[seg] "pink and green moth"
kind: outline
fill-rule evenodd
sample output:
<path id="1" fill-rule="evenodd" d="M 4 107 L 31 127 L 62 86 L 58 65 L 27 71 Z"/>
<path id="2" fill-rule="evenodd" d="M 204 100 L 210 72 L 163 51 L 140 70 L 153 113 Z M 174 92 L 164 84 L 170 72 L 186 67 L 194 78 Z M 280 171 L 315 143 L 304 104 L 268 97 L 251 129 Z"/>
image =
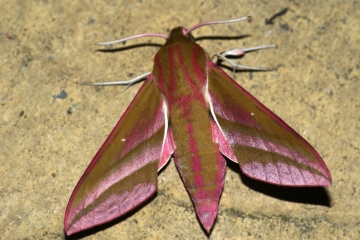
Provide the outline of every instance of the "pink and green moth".
<path id="1" fill-rule="evenodd" d="M 72 193 L 65 214 L 64 226 L 67 236 L 113 220 L 129 212 L 148 199 L 157 191 L 157 180 L 158 172 L 173 157 L 178 171 L 192 201 L 199 221 L 209 234 L 217 215 L 220 196 L 223 191 L 227 159 L 238 163 L 243 174 L 253 179 L 282 186 L 330 186 L 332 181 L 329 171 L 322 159 L 312 146 L 281 119 L 240 86 L 214 63 L 204 49 L 194 42 L 190 32 L 199 27 L 205 25 L 236 22 L 250 17 L 232 20 L 200 23 L 188 29 L 181 27 L 174 28 L 168 36 L 159 34 L 142 34 L 112 42 L 99 44 L 111 44 L 139 37 L 150 36 L 162 37 L 167 40 L 154 57 L 154 66 L 151 72 L 129 81 L 114 82 L 117 84 L 131 84 L 146 78 L 137 94 L 85 171 Z M 260 69 L 237 65 L 229 60 L 226 56 L 239 56 L 250 50 L 255 50 L 274 46 L 265 46 L 249 49 L 234 49 L 215 56 L 219 59 L 230 63 L 234 69 Z"/>

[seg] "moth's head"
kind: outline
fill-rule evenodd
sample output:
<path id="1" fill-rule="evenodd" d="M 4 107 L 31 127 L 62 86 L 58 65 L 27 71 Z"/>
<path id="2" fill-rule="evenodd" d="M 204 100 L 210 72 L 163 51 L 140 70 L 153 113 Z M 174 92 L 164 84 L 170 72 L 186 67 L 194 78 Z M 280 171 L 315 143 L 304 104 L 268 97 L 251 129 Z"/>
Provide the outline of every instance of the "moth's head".
<path id="1" fill-rule="evenodd" d="M 175 42 L 184 41 L 189 41 L 189 40 L 193 42 L 195 41 L 195 38 L 193 36 L 186 28 L 182 27 L 177 27 L 173 29 L 172 28 L 171 32 L 170 32 L 166 42 L 165 45 L 169 45 Z"/>
<path id="2" fill-rule="evenodd" d="M 173 39 L 180 40 L 181 38 L 189 40 L 193 42 L 195 41 L 195 39 L 191 33 L 194 30 L 200 27 L 208 25 L 220 24 L 237 22 L 240 21 L 247 20 L 251 21 L 251 17 L 249 16 L 245 17 L 231 20 L 217 21 L 202 22 L 193 26 L 188 29 L 181 27 L 174 28 L 170 33 L 167 39 L 167 43 L 169 42 L 171 43 L 175 40 Z"/>

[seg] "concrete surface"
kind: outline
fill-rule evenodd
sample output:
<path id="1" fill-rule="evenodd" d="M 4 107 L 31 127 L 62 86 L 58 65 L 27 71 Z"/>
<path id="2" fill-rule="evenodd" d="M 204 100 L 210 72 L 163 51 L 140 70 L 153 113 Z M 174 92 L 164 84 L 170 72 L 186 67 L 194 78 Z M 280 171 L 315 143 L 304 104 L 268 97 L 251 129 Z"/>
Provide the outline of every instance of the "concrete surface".
<path id="1" fill-rule="evenodd" d="M 231 48 L 256 46 L 266 44 L 277 44 L 279 48 L 250 53 L 240 60 L 242 64 L 265 67 L 279 67 L 277 71 L 236 73 L 235 80 L 281 117 L 310 142 L 324 158 L 333 178 L 333 186 L 328 188 L 280 188 L 252 181 L 240 175 L 237 166 L 228 167 L 225 188 L 220 203 L 220 212 L 210 237 L 205 234 L 198 222 L 190 200 L 172 162 L 159 175 L 159 190 L 157 196 L 141 208 L 107 227 L 76 236 L 86 239 L 331 239 L 359 239 L 360 233 L 359 175 L 360 87 L 359 77 L 360 35 L 360 5 L 358 1 L 242 1 L 179 1 L 175 3 L 161 0 L 143 1 L 50 1 L 0 1 L 0 8 L 0 77 L 0 225 L 1 239 L 64 239 L 63 220 L 66 204 L 75 185 L 88 164 L 132 99 L 140 86 L 136 85 L 123 92 L 123 87 L 95 87 L 76 85 L 77 81 L 110 81 L 130 78 L 151 70 L 153 57 L 159 47 L 143 45 L 115 52 L 95 51 L 106 48 L 94 46 L 95 42 L 112 40 L 140 33 L 152 32 L 167 34 L 171 28 L 181 25 L 189 27 L 201 21 L 231 19 L 249 15 L 253 17 L 252 23 L 245 22 L 207 27 L 194 31 L 195 36 L 249 36 L 242 38 L 218 39 L 205 38 L 197 42 L 212 55 Z M 112 48 L 148 43 L 162 44 L 164 39 L 144 38 L 117 45 Z M 286 14 L 275 19 L 273 25 L 265 25 L 265 20 L 286 7 L 289 9 Z"/>

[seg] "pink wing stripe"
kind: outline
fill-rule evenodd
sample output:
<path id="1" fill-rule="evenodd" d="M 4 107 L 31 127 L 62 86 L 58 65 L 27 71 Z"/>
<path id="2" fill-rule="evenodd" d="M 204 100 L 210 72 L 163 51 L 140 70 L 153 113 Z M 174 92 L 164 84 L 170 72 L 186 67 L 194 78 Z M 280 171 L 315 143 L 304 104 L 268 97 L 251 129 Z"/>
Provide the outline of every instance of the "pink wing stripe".
<path id="1" fill-rule="evenodd" d="M 261 162 L 254 160 L 255 161 L 241 166 L 243 173 L 256 179 L 271 183 L 283 185 L 294 185 L 313 186 L 319 185 L 322 186 L 328 186 L 329 184 L 328 180 L 322 176 L 318 175 L 306 170 L 300 169 L 282 162 L 262 164 Z M 305 165 L 308 165 L 317 170 L 322 172 L 323 168 L 318 164 L 306 158 L 300 153 L 291 150 L 281 145 L 270 142 L 266 142 L 260 138 L 244 135 L 239 132 L 228 133 L 226 134 L 229 141 L 226 140 L 221 130 L 213 120 L 212 123 L 213 139 L 219 143 L 219 148 L 222 154 L 231 160 L 237 163 L 237 159 L 231 148 L 231 145 L 238 144 L 263 150 L 276 153 L 292 159 L 297 159 L 297 161 Z M 322 173 L 326 175 L 326 171 Z"/>
<path id="2" fill-rule="evenodd" d="M 76 186 L 70 198 L 65 215 L 64 224 L 67 235 L 104 223 L 122 215 L 147 199 L 156 191 L 157 184 L 157 166 L 160 159 L 165 135 L 165 124 L 164 101 L 154 82 L 153 75 L 150 75 L 142 86 L 132 102 L 90 164 Z"/>
<path id="3" fill-rule="evenodd" d="M 240 132 L 227 132 L 226 134 L 229 144 L 232 145 L 237 144 L 249 147 L 260 149 L 269 152 L 276 153 L 285 157 L 292 159 L 296 159 L 296 161 L 302 164 L 307 165 L 319 171 L 324 173 L 322 168 L 320 167 L 318 163 L 308 159 L 303 155 L 299 152 L 294 151 L 288 148 L 278 144 L 271 142 L 263 140 L 262 138 L 245 135 Z"/>
<path id="4" fill-rule="evenodd" d="M 324 162 L 311 145 L 282 120 L 241 87 L 216 65 L 208 61 L 209 74 L 208 79 L 210 100 L 215 121 L 220 124 L 219 129 L 213 128 L 213 133 L 216 137 L 220 145 L 221 152 L 234 161 L 232 154 L 235 154 L 243 172 L 250 177 L 267 182 L 280 185 L 303 186 L 327 186 L 331 185 L 331 176 Z M 226 144 L 219 133 L 222 132 L 227 142 Z M 233 151 L 232 153 L 229 149 L 229 144 Z"/>
<path id="5" fill-rule="evenodd" d="M 143 151 L 127 162 L 120 168 L 112 173 L 106 178 L 95 188 L 85 196 L 81 204 L 75 209 L 70 209 L 69 218 L 71 219 L 84 209 L 95 202 L 95 201 L 99 196 L 110 188 L 115 184 L 122 180 L 134 172 L 143 167 L 151 162 L 157 161 L 159 157 L 159 153 L 161 150 L 160 146 L 156 146 L 152 151 L 148 151 L 148 149 L 143 149 Z M 120 200 L 119 204 L 122 203 Z"/>
<path id="6" fill-rule="evenodd" d="M 120 195 L 116 194 L 113 194 L 106 198 L 106 200 L 102 202 L 85 215 L 71 225 L 67 232 L 68 235 L 72 234 L 76 232 L 96 226 L 109 221 L 128 212 L 141 203 L 148 199 L 148 196 L 152 195 L 156 190 L 156 185 L 147 183 L 146 183 L 136 185 L 131 191 L 124 192 Z"/>
<path id="7" fill-rule="evenodd" d="M 241 166 L 241 169 L 244 174 L 253 178 L 259 180 L 271 183 L 278 185 L 289 186 L 295 186 L 293 185 L 302 186 L 330 186 L 329 181 L 325 177 L 318 175 L 306 170 L 300 169 L 290 165 L 281 162 L 273 163 L 262 164 L 261 162 L 255 161 Z"/>
<path id="8" fill-rule="evenodd" d="M 134 149 L 135 147 L 151 138 L 152 134 L 156 133 L 158 131 L 164 126 L 165 120 L 165 114 L 163 108 L 163 100 L 161 104 L 156 109 L 155 113 L 152 118 L 148 121 L 149 119 L 144 117 L 143 121 L 138 123 L 138 127 L 133 129 L 134 130 L 128 134 L 127 139 L 124 139 L 125 143 L 125 146 L 118 156 L 118 160 L 119 159 L 124 156 L 130 151 Z M 128 139 L 132 139 L 129 142 Z"/>

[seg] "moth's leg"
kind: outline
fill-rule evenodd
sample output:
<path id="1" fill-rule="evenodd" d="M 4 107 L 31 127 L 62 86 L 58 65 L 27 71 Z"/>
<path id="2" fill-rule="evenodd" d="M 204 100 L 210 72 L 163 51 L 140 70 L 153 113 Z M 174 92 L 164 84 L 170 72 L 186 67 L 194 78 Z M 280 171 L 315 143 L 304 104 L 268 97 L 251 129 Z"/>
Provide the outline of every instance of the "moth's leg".
<path id="1" fill-rule="evenodd" d="M 124 90 L 126 89 L 133 84 L 144 80 L 151 74 L 151 72 L 147 72 L 147 73 L 141 75 L 137 77 L 133 78 L 129 80 L 122 81 L 104 82 L 76 82 L 79 84 L 84 85 L 101 86 L 118 85 L 127 85 L 125 89 Z"/>
<path id="2" fill-rule="evenodd" d="M 263 46 L 260 46 L 248 48 L 240 49 L 234 49 L 228 50 L 220 54 L 215 54 L 212 58 L 216 57 L 217 61 L 221 60 L 227 62 L 233 69 L 233 71 L 234 75 L 236 70 L 251 70 L 262 71 L 275 70 L 273 69 L 254 67 L 243 65 L 238 64 L 232 61 L 228 58 L 226 57 L 238 57 L 242 56 L 247 52 L 255 51 L 270 48 L 276 48 L 276 45 L 267 45 Z"/>

